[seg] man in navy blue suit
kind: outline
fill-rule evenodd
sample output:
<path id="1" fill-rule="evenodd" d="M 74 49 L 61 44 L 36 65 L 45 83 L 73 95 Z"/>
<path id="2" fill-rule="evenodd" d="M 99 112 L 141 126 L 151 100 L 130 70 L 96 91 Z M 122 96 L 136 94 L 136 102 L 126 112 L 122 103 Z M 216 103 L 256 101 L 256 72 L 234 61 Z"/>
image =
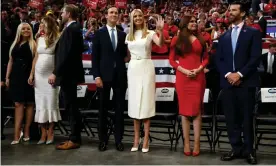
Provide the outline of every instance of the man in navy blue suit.
<path id="1" fill-rule="evenodd" d="M 249 164 L 256 164 L 257 162 L 256 155 L 253 148 L 254 139 L 253 124 L 253 113 L 254 109 L 256 88 L 260 86 L 260 81 L 257 69 L 261 59 L 262 51 L 262 47 L 261 34 L 258 30 L 248 27 L 244 24 L 243 19 L 246 14 L 246 8 L 244 4 L 240 2 L 233 2 L 230 7 L 230 15 L 229 19 L 233 27 L 220 37 L 219 41 L 219 45 L 217 50 L 216 61 L 219 73 L 220 73 L 220 82 L 222 90 L 221 96 L 220 96 L 222 108 L 225 114 L 227 127 L 228 136 L 233 150 L 221 157 L 221 160 L 228 161 L 244 156 L 246 157 Z M 244 137 L 243 142 L 241 136 L 242 132 Z"/>
<path id="2" fill-rule="evenodd" d="M 106 11 L 107 25 L 96 32 L 93 41 L 92 70 L 95 81 L 99 95 L 99 120 L 98 124 L 100 144 L 99 145 L 99 150 L 103 151 L 107 150 L 108 138 L 108 119 L 107 121 L 108 113 L 108 109 L 111 87 L 114 93 L 114 99 L 115 103 L 114 108 L 115 115 L 114 132 L 116 148 L 119 152 L 124 150 L 124 146 L 122 142 L 124 130 L 124 110 L 125 96 L 127 85 L 127 72 L 125 62 L 127 58 L 127 46 L 125 43 L 126 34 L 118 29 L 116 25 L 119 18 L 118 11 L 117 7 L 111 7 Z"/>

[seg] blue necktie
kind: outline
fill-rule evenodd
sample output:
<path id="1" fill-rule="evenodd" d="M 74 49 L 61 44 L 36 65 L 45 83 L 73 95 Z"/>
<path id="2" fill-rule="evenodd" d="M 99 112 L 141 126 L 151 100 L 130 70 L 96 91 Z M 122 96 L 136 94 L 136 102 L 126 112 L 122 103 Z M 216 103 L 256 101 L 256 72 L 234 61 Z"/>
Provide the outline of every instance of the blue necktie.
<path id="1" fill-rule="evenodd" d="M 115 38 L 115 34 L 114 33 L 115 29 L 113 27 L 111 30 L 111 40 L 114 51 L 115 51 L 116 47 L 115 41 L 116 43 Z"/>
<path id="2" fill-rule="evenodd" d="M 235 71 L 235 66 L 234 57 L 236 49 L 237 40 L 238 36 L 238 28 L 240 27 L 236 26 L 235 26 L 232 31 L 231 39 L 232 43 L 233 58 L 233 71 Z"/>

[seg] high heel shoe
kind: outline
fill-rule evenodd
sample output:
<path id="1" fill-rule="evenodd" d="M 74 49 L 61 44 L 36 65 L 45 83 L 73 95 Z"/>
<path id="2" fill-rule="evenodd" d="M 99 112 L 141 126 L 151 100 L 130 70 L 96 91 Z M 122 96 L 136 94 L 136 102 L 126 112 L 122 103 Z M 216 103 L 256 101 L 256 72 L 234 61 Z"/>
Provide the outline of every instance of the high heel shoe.
<path id="1" fill-rule="evenodd" d="M 45 144 L 46 141 L 44 140 L 38 140 L 40 141 L 36 144 L 38 145 Z"/>
<path id="2" fill-rule="evenodd" d="M 194 152 L 192 153 L 193 157 L 199 156 L 200 152 Z"/>
<path id="3" fill-rule="evenodd" d="M 54 140 L 54 139 L 50 140 L 47 140 L 46 145 L 48 145 L 53 144 Z"/>
<path id="4" fill-rule="evenodd" d="M 184 155 L 187 156 L 191 156 L 193 154 L 190 152 L 184 152 Z"/>
<path id="5" fill-rule="evenodd" d="M 145 153 L 149 152 L 149 141 L 148 144 L 148 148 L 142 148 L 142 152 Z"/>
<path id="6" fill-rule="evenodd" d="M 138 151 L 139 147 L 141 143 L 141 139 L 140 137 L 138 147 L 133 147 L 131 148 L 131 152 L 135 152 Z"/>
<path id="7" fill-rule="evenodd" d="M 23 138 L 23 141 L 26 142 L 30 141 L 30 138 L 28 136 L 27 138 Z"/>
<path id="8" fill-rule="evenodd" d="M 20 143 L 23 137 L 23 132 L 21 132 L 20 137 L 17 141 L 15 140 L 11 142 L 11 145 L 15 145 Z"/>
<path id="9" fill-rule="evenodd" d="M 142 152 L 145 153 L 149 152 L 149 147 L 147 148 L 142 148 Z"/>

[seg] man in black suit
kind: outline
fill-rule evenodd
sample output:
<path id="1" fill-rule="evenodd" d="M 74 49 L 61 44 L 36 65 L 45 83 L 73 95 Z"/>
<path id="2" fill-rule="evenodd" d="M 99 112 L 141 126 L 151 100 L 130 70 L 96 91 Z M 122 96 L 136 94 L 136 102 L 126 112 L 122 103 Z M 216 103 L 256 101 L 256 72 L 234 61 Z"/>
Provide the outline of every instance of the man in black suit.
<path id="1" fill-rule="evenodd" d="M 276 43 L 272 43 L 269 45 L 269 49 L 268 53 L 263 54 L 262 57 L 262 65 L 264 72 L 263 70 L 262 77 L 262 87 L 276 87 Z"/>
<path id="2" fill-rule="evenodd" d="M 5 104 L 5 99 L 7 99 L 6 92 L 5 79 L 9 57 L 9 51 L 10 45 L 8 33 L 5 26 L 4 22 L 1 20 L 1 57 L 1 140 L 5 139 L 4 133 L 4 124 L 6 117 L 6 112 L 3 108 L 3 104 Z"/>
<path id="3" fill-rule="evenodd" d="M 34 38 L 37 33 L 38 33 L 40 24 L 42 17 L 42 16 L 41 12 L 37 12 L 36 14 L 35 12 L 35 23 L 33 25 L 33 32 Z"/>
<path id="4" fill-rule="evenodd" d="M 216 55 L 216 61 L 220 75 L 220 83 L 222 90 L 220 98 L 223 111 L 224 111 L 226 120 L 228 137 L 232 147 L 232 150 L 227 154 L 221 157 L 221 160 L 225 161 L 229 161 L 241 156 L 246 156 L 248 164 L 256 164 L 257 162 L 256 155 L 253 146 L 254 141 L 253 122 L 253 114 L 255 103 L 256 88 L 260 86 L 258 70 L 257 69 L 261 59 L 262 44 L 260 31 L 251 27 L 247 27 L 243 21 L 243 18 L 246 13 L 246 9 L 243 3 L 239 2 L 233 2 L 230 7 L 230 15 L 229 19 L 232 24 L 231 29 L 226 32 L 220 37 Z M 244 139 L 241 137 L 243 132 Z"/>
<path id="5" fill-rule="evenodd" d="M 126 34 L 115 27 L 118 19 L 118 8 L 112 7 L 107 10 L 106 16 L 107 20 L 107 25 L 96 32 L 93 42 L 92 69 L 93 74 L 99 94 L 100 107 L 99 110 L 99 122 L 98 126 L 99 130 L 99 137 L 100 141 L 99 148 L 100 151 L 105 151 L 107 148 L 108 137 L 107 132 L 107 106 L 109 102 L 110 93 L 111 87 L 114 95 L 115 104 L 114 108 L 115 112 L 115 139 L 116 147 L 118 151 L 123 151 L 124 147 L 122 143 L 123 134 L 124 130 L 124 119 L 123 117 L 125 97 L 127 82 L 127 76 L 126 72 L 125 59 L 127 56 L 127 45 L 125 44 L 125 40 Z"/>
<path id="6" fill-rule="evenodd" d="M 260 26 L 262 30 L 262 38 L 265 38 L 266 37 L 267 27 L 267 22 L 265 18 L 263 16 L 263 11 L 259 10 L 261 11 L 258 11 L 257 15 L 259 19 L 258 22 L 258 23 Z"/>
<path id="7" fill-rule="evenodd" d="M 55 68 L 52 75 L 49 78 L 48 82 L 54 86 L 60 86 L 64 98 L 64 102 L 65 108 L 69 115 L 71 131 L 71 135 L 69 136 L 69 140 L 60 144 L 56 148 L 59 150 L 65 150 L 79 148 L 81 143 L 81 130 L 82 126 L 81 117 L 77 104 L 77 84 L 84 82 L 84 73 L 82 61 L 83 43 L 83 39 L 81 31 L 81 25 L 76 22 L 78 15 L 78 8 L 74 5 L 70 4 L 63 8 L 62 16 L 62 20 L 66 25 L 59 40 L 56 47 L 55 58 Z"/>

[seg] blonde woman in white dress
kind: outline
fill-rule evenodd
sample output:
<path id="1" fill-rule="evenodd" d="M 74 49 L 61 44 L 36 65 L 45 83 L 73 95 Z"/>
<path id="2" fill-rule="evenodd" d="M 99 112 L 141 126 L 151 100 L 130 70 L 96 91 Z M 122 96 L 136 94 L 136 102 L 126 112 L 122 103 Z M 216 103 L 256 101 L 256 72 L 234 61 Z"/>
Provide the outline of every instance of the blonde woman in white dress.
<path id="1" fill-rule="evenodd" d="M 37 41 L 37 53 L 33 61 L 33 65 L 31 74 L 29 80 L 29 84 L 35 85 L 35 99 L 36 105 L 35 122 L 39 123 L 41 128 L 41 138 L 37 144 L 52 144 L 54 140 L 54 122 L 58 122 L 61 118 L 59 107 L 59 87 L 54 87 L 48 83 L 48 78 L 52 73 L 54 69 L 54 53 L 57 42 L 59 37 L 58 28 L 56 24 L 54 19 L 48 16 L 47 16 L 42 20 L 41 24 L 43 24 L 45 35 L 38 38 Z M 48 126 L 48 132 L 47 129 L 47 124 Z"/>
<path id="2" fill-rule="evenodd" d="M 157 35 L 154 31 L 148 30 L 145 22 L 143 12 L 139 9 L 134 9 L 131 14 L 131 20 L 129 33 L 126 38 L 126 44 L 128 45 L 128 49 L 130 53 L 130 61 L 128 67 L 128 115 L 134 119 L 134 143 L 131 151 L 138 151 L 140 137 L 140 133 L 139 135 L 141 121 L 145 122 L 144 123 L 144 128 L 145 134 L 143 142 L 142 152 L 147 153 L 149 150 L 149 143 L 150 121 L 151 117 L 155 116 L 155 68 L 153 63 L 151 59 L 151 50 L 152 42 L 161 47 L 164 41 L 163 36 L 163 32 L 164 22 L 160 15 L 156 23 L 156 27 L 159 37 Z"/>

